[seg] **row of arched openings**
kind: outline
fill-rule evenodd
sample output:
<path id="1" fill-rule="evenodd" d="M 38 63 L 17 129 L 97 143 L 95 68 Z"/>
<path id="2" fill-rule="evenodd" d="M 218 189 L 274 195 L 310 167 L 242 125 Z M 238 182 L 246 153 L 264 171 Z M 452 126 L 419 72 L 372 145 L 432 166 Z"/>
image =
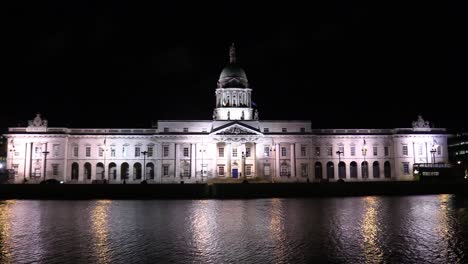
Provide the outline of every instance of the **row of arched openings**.
<path id="1" fill-rule="evenodd" d="M 113 162 L 108 164 L 107 177 L 105 177 L 104 163 L 97 163 L 95 169 L 96 179 L 110 179 L 117 180 L 117 165 Z M 138 180 L 142 179 L 142 167 L 141 163 L 136 162 L 133 166 L 133 179 Z M 129 164 L 125 162 L 120 165 L 120 175 L 122 180 L 129 179 Z M 85 180 L 91 180 L 92 176 L 92 165 L 88 162 L 83 165 L 83 175 Z M 71 180 L 79 180 L 79 172 L 80 168 L 77 162 L 72 163 Z M 154 164 L 149 161 L 146 165 L 146 179 L 154 179 Z"/>
<path id="2" fill-rule="evenodd" d="M 328 179 L 335 179 L 335 174 L 334 163 L 330 161 L 326 165 L 326 175 Z M 347 175 L 346 162 L 339 162 L 338 167 L 338 178 L 345 179 Z M 380 165 L 378 161 L 374 161 L 372 164 L 372 178 L 381 178 L 380 171 Z M 365 179 L 369 177 L 369 165 L 367 161 L 363 161 L 361 164 L 361 178 Z M 350 173 L 349 178 L 358 178 L 358 172 L 357 168 L 358 164 L 354 161 L 350 163 L 349 175 Z M 322 172 L 323 174 L 322 166 L 321 162 L 315 162 L 315 178 L 322 179 L 323 177 Z M 391 166 L 389 160 L 384 163 L 384 178 L 391 178 Z"/>

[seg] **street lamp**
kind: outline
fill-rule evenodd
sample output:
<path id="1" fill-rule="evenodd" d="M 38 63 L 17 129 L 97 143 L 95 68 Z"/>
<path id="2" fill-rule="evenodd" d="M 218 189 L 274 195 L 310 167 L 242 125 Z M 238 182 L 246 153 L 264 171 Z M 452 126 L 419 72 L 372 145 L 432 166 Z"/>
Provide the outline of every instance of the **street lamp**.
<path id="1" fill-rule="evenodd" d="M 41 152 L 44 154 L 44 183 L 46 179 L 46 170 L 47 160 L 47 156 L 50 152 L 46 150 L 46 151 Z"/>
<path id="2" fill-rule="evenodd" d="M 341 156 L 344 152 L 339 150 L 337 152 L 336 150 L 336 154 L 339 156 L 339 164 L 341 161 Z"/>
<path id="3" fill-rule="evenodd" d="M 436 148 L 434 147 L 432 147 L 431 151 L 430 151 L 432 155 L 433 167 L 435 166 L 435 158 Z"/>
<path id="4" fill-rule="evenodd" d="M 206 150 L 205 150 L 203 146 L 201 147 L 203 148 L 198 151 L 200 152 L 202 156 L 201 167 L 201 182 L 203 182 L 204 174 L 204 154 Z"/>
<path id="5" fill-rule="evenodd" d="M 142 181 L 146 181 L 146 166 L 145 161 L 146 163 L 146 156 L 148 152 L 147 151 L 143 151 L 140 153 L 142 153 L 144 158 L 143 171 L 143 176 L 144 180 Z"/>

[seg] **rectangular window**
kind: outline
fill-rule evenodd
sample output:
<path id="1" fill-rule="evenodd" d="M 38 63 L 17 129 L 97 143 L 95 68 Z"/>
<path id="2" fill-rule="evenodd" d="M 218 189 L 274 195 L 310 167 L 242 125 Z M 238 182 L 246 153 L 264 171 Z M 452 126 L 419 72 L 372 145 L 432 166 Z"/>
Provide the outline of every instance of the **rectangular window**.
<path id="1" fill-rule="evenodd" d="M 281 154 L 284 158 L 286 156 L 287 152 L 286 151 L 286 147 L 281 147 Z"/>
<path id="2" fill-rule="evenodd" d="M 269 157 L 269 148 L 270 150 L 269 146 L 265 146 L 264 149 L 264 155 L 265 157 Z"/>
<path id="3" fill-rule="evenodd" d="M 320 157 L 321 153 L 321 150 L 319 146 L 316 146 L 315 149 L 315 156 Z"/>
<path id="4" fill-rule="evenodd" d="M 98 155 L 99 157 L 103 157 L 104 150 L 103 147 L 99 147 L 98 150 Z"/>
<path id="5" fill-rule="evenodd" d="M 53 147 L 53 153 L 54 157 L 58 157 L 59 155 L 60 150 L 60 146 L 58 144 L 54 144 Z"/>
<path id="6" fill-rule="evenodd" d="M 418 155 L 421 156 L 423 155 L 423 145 L 422 144 L 418 144 Z"/>
<path id="7" fill-rule="evenodd" d="M 219 148 L 218 150 L 219 154 L 218 152 L 219 156 L 219 157 L 223 158 L 224 156 L 224 148 Z"/>
<path id="8" fill-rule="evenodd" d="M 153 147 L 152 146 L 148 146 L 147 149 L 147 153 L 148 157 L 152 157 L 153 155 Z"/>
<path id="9" fill-rule="evenodd" d="M 262 132 L 267 133 L 269 132 L 269 128 L 264 128 L 264 131 Z"/>
<path id="10" fill-rule="evenodd" d="M 385 156 L 389 156 L 389 147 L 387 146 L 384 147 L 384 152 Z"/>
<path id="11" fill-rule="evenodd" d="M 163 157 L 168 157 L 169 155 L 169 147 L 168 145 L 164 145 L 163 148 Z"/>
<path id="12" fill-rule="evenodd" d="M 303 157 L 307 156 L 307 147 L 305 145 L 301 145 L 301 156 Z"/>
<path id="13" fill-rule="evenodd" d="M 115 157 L 116 153 L 116 149 L 115 146 L 111 146 L 110 153 L 111 157 Z"/>
<path id="14" fill-rule="evenodd" d="M 411 173 L 409 171 L 409 162 L 403 162 L 403 173 L 407 175 L 407 174 Z"/>
<path id="15" fill-rule="evenodd" d="M 73 149 L 73 155 L 74 157 L 78 157 L 79 153 L 79 147 L 78 146 L 74 146 Z"/>
<path id="16" fill-rule="evenodd" d="M 350 151 L 351 149 L 351 156 L 355 156 L 356 154 L 356 147 L 355 146 L 351 146 Z"/>
<path id="17" fill-rule="evenodd" d="M 282 128 L 282 132 L 284 133 L 287 132 L 287 128 Z"/>
<path id="18" fill-rule="evenodd" d="M 36 155 L 40 155 L 42 152 L 42 148 L 40 147 L 35 147 L 35 153 Z"/>
<path id="19" fill-rule="evenodd" d="M 166 127 L 162 130 L 166 133 L 170 132 L 169 131 L 169 128 Z"/>
<path id="20" fill-rule="evenodd" d="M 190 167 L 188 166 L 183 166 L 182 173 L 182 175 L 180 176 L 185 177 L 189 177 L 190 175 Z"/>
<path id="21" fill-rule="evenodd" d="M 220 176 L 224 176 L 225 175 L 224 166 L 219 166 L 218 169 L 218 175 Z"/>
<path id="22" fill-rule="evenodd" d="M 408 145 L 403 145 L 402 148 L 402 153 L 404 156 L 408 156 Z"/>
<path id="23" fill-rule="evenodd" d="M 246 157 L 251 157 L 251 148 L 246 148 Z"/>
<path id="24" fill-rule="evenodd" d="M 305 163 L 301 164 L 301 174 L 303 177 L 307 177 L 308 175 L 308 164 L 303 164 Z"/>
<path id="25" fill-rule="evenodd" d="M 327 148 L 327 156 L 330 156 L 330 158 L 333 154 L 333 147 L 329 146 Z"/>
<path id="26" fill-rule="evenodd" d="M 128 150 L 128 146 L 123 146 L 122 149 L 122 155 L 123 157 L 127 157 Z"/>
<path id="27" fill-rule="evenodd" d="M 135 147 L 135 157 L 140 157 L 141 152 L 141 148 L 138 146 L 139 147 Z"/>
<path id="28" fill-rule="evenodd" d="M 16 151 L 14 152 L 14 156 L 19 156 L 20 154 L 20 152 Z"/>
<path id="29" fill-rule="evenodd" d="M 58 170 L 59 164 L 52 164 L 52 175 L 54 176 L 58 176 Z"/>
<path id="30" fill-rule="evenodd" d="M 163 176 L 169 176 L 169 165 L 165 164 L 161 167 L 163 167 Z"/>
<path id="31" fill-rule="evenodd" d="M 441 145 L 437 146 L 437 154 L 440 155 L 441 155 L 441 146 L 439 146 Z"/>
<path id="32" fill-rule="evenodd" d="M 183 132 L 186 133 L 190 132 L 189 131 L 189 129 L 187 128 L 183 128 Z"/>
<path id="33" fill-rule="evenodd" d="M 15 176 L 19 174 L 18 173 L 19 164 L 12 164 L 12 169 L 14 170 L 14 174 Z"/>
<path id="34" fill-rule="evenodd" d="M 302 133 L 305 133 L 305 128 L 300 128 L 300 132 Z"/>
<path id="35" fill-rule="evenodd" d="M 378 147 L 377 146 L 373 146 L 373 156 L 377 156 L 378 154 Z"/>
<path id="36" fill-rule="evenodd" d="M 237 148 L 233 148 L 232 151 L 232 157 L 237 157 Z"/>
<path id="37" fill-rule="evenodd" d="M 339 149 L 340 155 L 344 155 L 344 146 L 339 146 Z"/>
<path id="38" fill-rule="evenodd" d="M 184 147 L 183 150 L 183 156 L 185 157 L 189 157 L 189 148 L 188 147 Z"/>
<path id="39" fill-rule="evenodd" d="M 252 172 L 252 166 L 251 165 L 247 165 L 245 166 L 246 172 L 245 170 L 246 176 L 251 176 Z"/>
<path id="40" fill-rule="evenodd" d="M 265 164 L 264 167 L 264 176 L 270 176 L 270 166 L 269 164 Z"/>
<path id="41" fill-rule="evenodd" d="M 290 176 L 290 172 L 289 167 L 290 166 L 285 165 L 281 166 L 280 172 L 280 176 Z"/>
<path id="42" fill-rule="evenodd" d="M 91 155 L 91 147 L 89 146 L 87 146 L 85 150 L 85 155 L 86 157 L 90 157 Z"/>

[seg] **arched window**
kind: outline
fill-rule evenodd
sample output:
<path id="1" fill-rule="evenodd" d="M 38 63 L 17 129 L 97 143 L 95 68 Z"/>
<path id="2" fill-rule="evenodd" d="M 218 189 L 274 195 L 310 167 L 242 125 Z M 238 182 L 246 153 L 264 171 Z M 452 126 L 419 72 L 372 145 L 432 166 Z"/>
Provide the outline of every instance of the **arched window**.
<path id="1" fill-rule="evenodd" d="M 357 178 L 358 175 L 357 170 L 357 163 L 354 161 L 350 163 L 350 178 Z"/>
<path id="2" fill-rule="evenodd" d="M 111 179 L 116 180 L 117 178 L 117 168 L 116 164 L 112 162 L 108 166 L 108 177 L 109 181 Z"/>
<path id="3" fill-rule="evenodd" d="M 329 179 L 333 179 L 334 177 L 334 166 L 333 161 L 332 163 L 331 161 L 327 163 L 327 178 Z"/>
<path id="4" fill-rule="evenodd" d="M 346 178 L 346 166 L 345 162 L 341 161 L 339 164 L 339 171 L 338 169 L 339 174 L 339 178 L 341 179 Z"/>
<path id="5" fill-rule="evenodd" d="M 78 163 L 74 162 L 72 165 L 71 178 L 71 180 L 78 180 L 79 178 L 79 167 Z"/>
<path id="6" fill-rule="evenodd" d="M 378 161 L 374 161 L 373 164 L 373 178 L 380 178 L 380 168 L 379 163 Z"/>
<path id="7" fill-rule="evenodd" d="M 142 176 L 142 172 L 141 171 L 142 167 L 140 163 L 138 163 L 138 162 L 134 164 L 133 169 L 133 179 L 140 180 Z"/>
<path id="8" fill-rule="evenodd" d="M 85 179 L 90 180 L 91 178 L 91 164 L 87 162 L 87 163 L 84 164 L 84 177 Z"/>
<path id="9" fill-rule="evenodd" d="M 129 175 L 129 164 L 125 162 L 123 164 L 122 162 L 121 169 L 121 179 L 125 180 L 128 179 Z"/>
<path id="10" fill-rule="evenodd" d="M 98 164 L 97 162 L 96 169 L 96 179 L 101 179 L 99 180 L 105 179 L 104 170 L 104 164 L 99 162 Z"/>
<path id="11" fill-rule="evenodd" d="M 361 165 L 361 175 L 363 179 L 367 179 L 369 176 L 368 166 L 368 162 L 367 161 L 363 161 Z"/>
<path id="12" fill-rule="evenodd" d="M 322 179 L 322 164 L 320 162 L 316 162 L 315 165 L 315 178 L 318 179 Z"/>
<path id="13" fill-rule="evenodd" d="M 388 162 L 387 160 L 384 164 L 384 177 L 387 178 L 391 178 L 391 168 L 389 160 Z"/>
<path id="14" fill-rule="evenodd" d="M 150 162 L 146 164 L 146 176 L 145 174 L 146 179 L 148 179 L 153 180 L 154 178 L 154 164 Z"/>

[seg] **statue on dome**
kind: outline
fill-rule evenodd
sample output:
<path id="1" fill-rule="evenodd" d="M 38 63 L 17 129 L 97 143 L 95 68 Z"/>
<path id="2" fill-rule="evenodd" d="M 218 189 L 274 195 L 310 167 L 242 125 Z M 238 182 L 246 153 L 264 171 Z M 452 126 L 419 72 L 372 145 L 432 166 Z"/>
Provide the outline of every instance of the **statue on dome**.
<path id="1" fill-rule="evenodd" d="M 415 128 L 430 128 L 429 122 L 424 120 L 421 115 L 419 115 L 417 120 L 412 122 L 412 127 Z"/>
<path id="2" fill-rule="evenodd" d="M 254 120 L 259 120 L 259 114 L 257 109 L 255 109 L 254 116 Z"/>

